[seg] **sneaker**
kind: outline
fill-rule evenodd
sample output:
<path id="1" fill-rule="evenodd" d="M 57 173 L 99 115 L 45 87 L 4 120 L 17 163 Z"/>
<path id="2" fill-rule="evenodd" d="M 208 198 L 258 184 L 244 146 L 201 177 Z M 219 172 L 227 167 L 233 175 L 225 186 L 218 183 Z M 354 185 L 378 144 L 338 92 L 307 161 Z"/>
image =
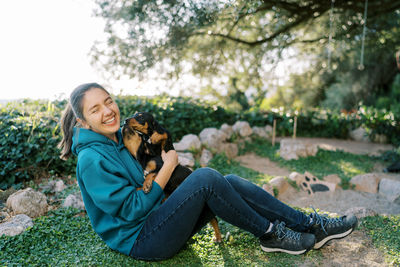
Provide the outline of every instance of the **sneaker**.
<path id="1" fill-rule="evenodd" d="M 303 254 L 309 250 L 313 247 L 315 242 L 315 238 L 313 234 L 305 233 L 301 233 L 293 231 L 285 227 L 285 223 L 277 221 L 273 225 L 272 230 L 260 237 L 260 241 L 262 250 L 266 252 L 282 252 L 295 255 Z"/>
<path id="2" fill-rule="evenodd" d="M 315 246 L 314 244 L 314 249 L 318 249 L 325 245 L 329 241 L 333 239 L 338 239 L 343 238 L 350 234 L 357 226 L 357 218 L 353 215 L 348 216 L 344 216 L 337 218 L 329 218 L 326 216 L 322 216 L 317 213 L 314 208 L 314 212 L 315 213 L 311 214 L 312 220 L 312 225 L 310 229 L 309 228 L 309 233 L 314 234 L 316 239 Z"/>

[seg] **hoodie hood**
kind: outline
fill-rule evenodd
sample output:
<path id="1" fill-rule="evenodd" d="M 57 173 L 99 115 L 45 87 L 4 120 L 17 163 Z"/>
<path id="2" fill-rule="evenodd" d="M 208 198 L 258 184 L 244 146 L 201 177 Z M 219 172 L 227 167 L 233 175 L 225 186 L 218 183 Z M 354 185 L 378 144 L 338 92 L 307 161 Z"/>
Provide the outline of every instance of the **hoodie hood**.
<path id="1" fill-rule="evenodd" d="M 121 129 L 118 130 L 116 134 L 118 140 L 118 144 L 103 135 L 87 129 L 83 128 L 78 128 L 76 127 L 72 130 L 74 131 L 73 136 L 73 143 L 71 149 L 74 154 L 78 156 L 79 152 L 86 148 L 94 145 L 107 146 L 115 146 L 119 150 L 125 147 L 123 143 Z"/>

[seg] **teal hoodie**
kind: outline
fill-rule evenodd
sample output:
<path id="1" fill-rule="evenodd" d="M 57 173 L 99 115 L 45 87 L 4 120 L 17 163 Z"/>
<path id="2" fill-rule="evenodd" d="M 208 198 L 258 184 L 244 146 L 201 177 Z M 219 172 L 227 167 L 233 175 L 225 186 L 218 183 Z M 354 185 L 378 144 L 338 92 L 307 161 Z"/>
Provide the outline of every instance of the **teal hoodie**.
<path id="1" fill-rule="evenodd" d="M 76 172 L 78 182 L 88 216 L 95 231 L 106 243 L 109 247 L 122 253 L 128 255 L 146 219 L 150 213 L 159 207 L 164 196 L 163 189 L 154 181 L 152 189 L 147 195 L 141 190 L 137 191 L 136 188 L 141 187 L 144 180 L 142 167 L 127 150 L 122 141 L 121 129 L 117 132 L 118 144 L 110 139 L 91 130 L 80 128 L 74 128 L 72 151 L 78 156 Z"/>

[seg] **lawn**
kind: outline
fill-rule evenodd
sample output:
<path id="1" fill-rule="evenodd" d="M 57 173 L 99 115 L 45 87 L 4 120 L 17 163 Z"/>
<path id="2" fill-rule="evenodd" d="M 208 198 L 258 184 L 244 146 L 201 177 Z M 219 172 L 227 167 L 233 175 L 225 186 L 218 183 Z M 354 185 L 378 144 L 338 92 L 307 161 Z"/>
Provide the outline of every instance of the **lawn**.
<path id="1" fill-rule="evenodd" d="M 221 230 L 225 238 L 228 232 L 230 237 L 226 239 L 221 245 L 213 244 L 213 229 L 209 226 L 205 227 L 201 232 L 195 235 L 181 252 L 171 259 L 159 262 L 148 262 L 138 261 L 109 249 L 94 232 L 86 215 L 77 210 L 69 208 L 63 208 L 51 212 L 34 220 L 35 225 L 20 235 L 12 237 L 0 236 L 0 266 L 136 266 L 157 266 L 161 265 L 192 266 L 291 266 L 301 265 L 306 262 L 312 265 L 317 265 L 321 263 L 323 258 L 321 251 L 311 251 L 305 255 L 295 256 L 278 253 L 264 253 L 259 247 L 258 241 L 255 237 L 224 222 L 220 221 Z M 260 155 L 267 157 L 292 170 L 302 172 L 306 169 L 319 176 L 338 172 L 345 186 L 351 176 L 355 174 L 368 172 L 374 159 L 366 156 L 358 156 L 340 152 L 319 151 L 316 157 L 310 157 L 301 160 L 283 161 L 276 154 L 277 146 L 273 147 L 267 143 L 257 140 L 243 147 L 241 154 L 250 150 Z M 380 216 L 366 218 L 362 222 L 360 228 L 370 236 L 375 244 L 385 255 L 389 263 L 400 264 L 400 216 L 385 217 Z M 228 159 L 223 155 L 216 155 L 209 166 L 219 170 L 222 174 L 234 173 L 246 178 L 260 185 L 272 178 L 242 166 L 237 162 Z"/>

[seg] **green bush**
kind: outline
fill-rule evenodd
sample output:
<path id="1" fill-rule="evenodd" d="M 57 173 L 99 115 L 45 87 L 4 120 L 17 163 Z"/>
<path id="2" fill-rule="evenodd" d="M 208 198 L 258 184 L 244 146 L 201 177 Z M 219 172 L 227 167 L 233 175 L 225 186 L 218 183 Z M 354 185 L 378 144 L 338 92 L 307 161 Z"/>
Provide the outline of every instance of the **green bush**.
<path id="1" fill-rule="evenodd" d="M 59 152 L 57 145 L 60 139 L 60 131 L 58 123 L 59 119 L 57 115 L 60 111 L 52 102 L 48 105 L 39 102 L 31 103 L 24 102 L 18 105 L 14 104 L 0 110 L 0 177 L 4 178 L 0 182 L 0 188 L 4 189 L 12 185 L 19 187 L 21 182 L 42 176 L 55 175 L 60 175 L 73 172 L 75 163 L 72 159 L 66 162 L 59 159 Z"/>
<path id="2" fill-rule="evenodd" d="M 137 111 L 144 111 L 151 112 L 159 122 L 168 128 L 176 142 L 188 133 L 199 134 L 202 129 L 209 127 L 214 127 L 218 128 L 224 123 L 232 124 L 239 120 L 248 121 L 251 126 L 259 126 L 272 125 L 275 119 L 277 123 L 277 136 L 284 136 L 293 135 L 293 118 L 297 115 L 297 136 L 341 138 L 347 138 L 349 130 L 362 126 L 367 129 L 372 137 L 377 134 L 385 134 L 393 145 L 400 145 L 400 133 L 399 114 L 362 106 L 358 112 L 350 114 L 346 114 L 315 109 L 302 112 L 280 110 L 263 111 L 256 108 L 247 111 L 237 112 L 224 109 L 216 104 L 192 98 L 174 97 L 164 95 L 153 97 L 125 96 L 114 97 L 120 109 L 122 120 L 131 116 Z M 59 101 L 49 102 L 25 100 L 17 103 L 12 103 L 0 108 L 0 188 L 4 189 L 13 186 L 18 187 L 24 182 L 38 177 L 61 176 L 75 174 L 75 157 L 65 162 L 60 160 L 57 145 L 61 139 L 59 123 L 61 114 L 67 101 Z"/>

